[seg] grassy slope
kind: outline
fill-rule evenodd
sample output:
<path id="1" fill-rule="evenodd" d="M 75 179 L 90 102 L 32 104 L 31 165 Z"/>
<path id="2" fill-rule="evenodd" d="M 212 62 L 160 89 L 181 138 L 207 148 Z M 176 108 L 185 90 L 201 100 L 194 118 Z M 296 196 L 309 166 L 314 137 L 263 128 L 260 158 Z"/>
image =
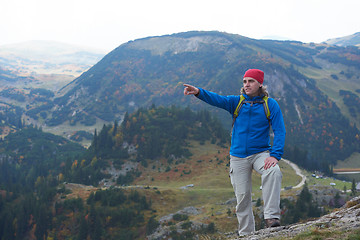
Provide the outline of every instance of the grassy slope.
<path id="1" fill-rule="evenodd" d="M 336 231 L 324 229 L 320 229 L 314 228 L 314 230 L 305 232 L 300 234 L 293 238 L 274 238 L 277 240 L 309 240 L 320 239 L 318 240 L 325 239 L 335 239 L 354 240 L 358 240 L 360 235 L 360 228 L 355 228 L 344 232 L 342 231 Z"/>
<path id="2" fill-rule="evenodd" d="M 344 161 L 341 161 L 337 162 L 336 168 L 350 168 L 348 167 L 353 166 L 353 168 L 359 168 L 360 166 L 360 160 L 359 162 L 360 157 L 360 153 L 353 153 L 351 156 Z"/>
<path id="3" fill-rule="evenodd" d="M 209 222 L 214 222 L 217 228 L 224 232 L 235 231 L 237 224 L 237 218 L 232 214 L 228 216 L 228 208 L 234 213 L 234 205 L 224 205 L 225 202 L 235 197 L 233 191 L 228 175 L 228 150 L 215 145 L 210 144 L 200 145 L 192 142 L 192 149 L 193 157 L 184 163 L 176 165 L 174 163 L 171 170 L 166 172 L 160 162 L 156 166 L 154 171 L 151 165 L 146 169 L 142 169 L 143 175 L 135 181 L 137 185 L 149 186 L 151 190 L 148 193 L 152 200 L 152 206 L 157 212 L 158 217 L 177 212 L 187 206 L 193 206 L 201 209 L 202 213 L 196 216 L 190 216 L 190 221 Z M 282 187 L 297 185 L 302 180 L 289 165 L 284 162 L 279 162 L 283 173 Z M 329 186 L 330 182 L 336 182 L 339 189 L 343 190 L 343 184 L 347 184 L 347 189 L 351 189 L 351 183 L 344 183 L 341 181 L 330 179 L 313 179 L 310 172 L 304 172 L 307 176 L 310 184 L 323 184 Z M 260 183 L 260 175 L 254 171 L 253 176 L 253 201 L 256 201 L 261 196 Z M 294 196 L 302 189 L 294 189 L 282 192 L 282 197 L 290 196 Z M 195 187 L 185 190 L 179 188 L 189 184 L 194 184 Z M 184 174 L 183 170 L 188 173 L 191 169 L 191 174 Z M 159 190 L 160 194 L 150 193 Z"/>
<path id="4" fill-rule="evenodd" d="M 193 206 L 197 208 L 202 212 L 199 215 L 189 216 L 189 220 L 195 222 L 208 223 L 213 222 L 218 230 L 223 233 L 230 232 L 234 232 L 237 227 L 237 220 L 234 214 L 234 203 L 226 205 L 225 202 L 235 197 L 233 191 L 228 175 L 228 153 L 229 149 L 220 147 L 209 143 L 202 145 L 192 142 L 191 150 L 194 155 L 183 163 L 176 164 L 172 163 L 170 171 L 166 171 L 167 164 L 161 161 L 151 164 L 146 168 L 141 169 L 142 175 L 133 184 L 138 185 L 145 186 L 145 188 L 140 187 L 135 189 L 145 195 L 152 201 L 152 209 L 156 210 L 157 219 L 180 210 L 186 207 Z M 296 172 L 283 161 L 279 162 L 283 175 L 282 187 L 297 185 L 302 179 L 294 173 Z M 313 173 L 302 171 L 307 177 L 309 186 L 317 184 L 329 186 L 330 182 L 335 182 L 338 189 L 343 190 L 345 183 L 348 189 L 351 189 L 351 183 L 330 179 L 316 179 L 310 176 Z M 73 192 L 66 198 L 79 197 L 86 199 L 90 192 L 96 190 L 96 188 L 89 189 L 81 185 L 72 184 L 66 186 Z M 253 174 L 253 201 L 256 201 L 261 196 L 260 183 L 260 175 L 255 172 Z M 302 189 L 291 189 L 281 193 L 282 197 L 295 196 Z M 195 185 L 185 190 L 180 188 L 189 184 Z M 149 212 L 145 218 L 147 219 L 153 214 Z M 230 217 L 228 214 L 229 208 L 231 212 Z M 134 187 L 129 187 L 130 192 Z"/>
<path id="5" fill-rule="evenodd" d="M 95 128 L 99 133 L 103 127 L 104 124 L 108 125 L 109 123 L 100 119 L 97 118 L 96 124 L 93 126 L 85 126 L 78 123 L 77 124 L 73 126 L 69 125 L 68 120 L 64 123 L 54 127 L 50 127 L 46 126 L 43 127 L 43 131 L 58 135 L 68 139 L 74 132 L 79 131 L 86 131 L 94 134 Z M 85 139 L 82 141 L 78 143 L 82 145 L 88 148 L 91 144 L 91 140 L 87 140 Z"/>
<path id="6" fill-rule="evenodd" d="M 338 169 L 343 169 L 341 168 L 347 169 L 360 168 L 360 153 L 358 152 L 354 152 L 351 156 L 343 161 L 338 161 L 335 167 L 333 168 Z M 360 181 L 360 173 L 357 174 L 345 175 L 341 175 L 339 176 L 344 176 L 348 178 L 349 180 L 354 179 L 355 179 L 356 183 Z"/>
<path id="7" fill-rule="evenodd" d="M 357 78 L 358 74 L 354 74 L 354 76 L 351 80 L 338 73 L 347 68 L 338 64 L 332 64 L 320 59 L 317 59 L 317 63 L 322 67 L 322 69 L 310 68 L 310 67 L 300 70 L 302 73 L 308 77 L 316 80 L 317 85 L 322 92 L 327 95 L 331 100 L 335 102 L 340 109 L 343 115 L 347 117 L 351 121 L 349 122 L 355 123 L 358 128 L 360 127 L 360 117 L 355 118 L 351 117 L 348 107 L 344 104 L 342 96 L 341 97 L 338 90 L 344 90 L 351 91 L 355 94 L 357 94 L 360 98 L 360 94 L 354 90 L 360 89 L 360 82 Z M 358 161 L 359 157 L 357 157 L 357 161 L 349 160 L 360 154 L 355 152 L 349 159 L 339 159 L 338 164 L 333 168 L 359 168 L 360 166 Z M 349 67 L 347 71 L 354 72 L 359 71 L 354 68 Z M 337 75 L 339 78 L 337 81 L 330 76 L 333 74 Z M 360 173 L 356 178 L 360 181 Z"/>
<path id="8" fill-rule="evenodd" d="M 154 187 L 158 188 L 161 193 L 157 196 L 152 196 L 152 205 L 157 211 L 159 217 L 175 212 L 189 206 L 194 206 L 202 209 L 202 213 L 190 220 L 198 220 L 202 222 L 204 218 L 214 222 L 212 214 L 220 212 L 222 216 L 227 210 L 226 206 L 217 204 L 226 201 L 234 197 L 233 191 L 228 177 L 227 156 L 228 149 L 224 149 L 210 144 L 200 145 L 196 143 L 192 143 L 192 149 L 193 157 L 184 163 L 176 165 L 172 164 L 172 170 L 167 172 L 161 169 L 161 163 L 158 164 L 156 168 L 160 167 L 160 171 L 153 171 L 151 165 L 147 170 L 143 169 L 143 176 L 137 180 L 136 184 Z M 179 188 L 193 183 L 195 187 L 184 190 Z M 227 224 L 233 227 L 236 219 L 230 218 L 231 224 Z"/>
<path id="9" fill-rule="evenodd" d="M 360 123 L 360 117 L 355 119 L 350 116 L 349 109 L 344 103 L 342 98 L 339 94 L 339 90 L 346 90 L 352 92 L 360 97 L 360 93 L 359 93 L 354 90 L 360 89 L 360 82 L 358 79 L 358 74 L 354 74 L 354 75 L 351 79 L 347 79 L 344 75 L 340 74 L 341 71 L 348 71 L 354 73 L 358 72 L 356 68 L 342 66 L 339 64 L 332 64 L 320 59 L 316 59 L 317 63 L 323 68 L 321 69 L 313 68 L 309 67 L 301 69 L 300 70 L 303 74 L 312 79 L 316 80 L 317 87 L 334 102 L 340 109 L 343 115 L 347 117 L 351 122 L 356 124 L 359 129 Z M 337 81 L 330 76 L 333 74 L 337 75 L 339 79 Z"/>

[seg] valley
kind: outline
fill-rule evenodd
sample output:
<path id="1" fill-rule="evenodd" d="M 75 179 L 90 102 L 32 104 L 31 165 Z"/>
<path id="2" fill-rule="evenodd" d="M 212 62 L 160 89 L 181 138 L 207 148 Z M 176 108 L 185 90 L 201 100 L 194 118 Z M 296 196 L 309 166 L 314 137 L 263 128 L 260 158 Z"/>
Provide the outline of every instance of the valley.
<path id="1" fill-rule="evenodd" d="M 192 141 L 191 153 L 193 153 L 193 157 L 183 163 L 170 165 L 170 169 L 167 170 L 165 162 L 159 161 L 145 168 L 138 164 L 139 170 L 143 173 L 133 183 L 127 186 L 121 186 L 115 185 L 111 187 L 102 186 L 96 187 L 91 187 L 79 185 L 71 185 L 67 184 L 65 188 L 71 187 L 71 194 L 66 195 L 66 199 L 76 198 L 80 196 L 86 200 L 90 193 L 100 189 L 104 190 L 115 187 L 129 191 L 137 190 L 148 197 L 152 203 L 152 208 L 156 215 L 156 219 L 161 223 L 162 227 L 156 231 L 152 237 L 157 238 L 168 234 L 175 229 L 181 229 L 181 224 L 185 223 L 180 221 L 177 227 L 168 224 L 172 219 L 173 215 L 178 214 L 185 214 L 193 226 L 200 226 L 206 224 L 214 223 L 218 233 L 214 235 L 222 239 L 226 239 L 228 234 L 230 239 L 236 230 L 237 220 L 234 211 L 236 201 L 233 190 L 228 177 L 228 148 L 222 148 L 208 142 L 203 145 Z M 334 179 L 315 179 L 310 172 L 299 168 L 294 164 L 284 158 L 279 164 L 283 173 L 282 190 L 281 197 L 286 198 L 293 199 L 297 197 L 306 181 L 311 191 L 317 191 L 321 198 L 321 192 L 334 188 L 341 192 L 344 188 L 351 189 L 351 182 L 345 182 Z M 255 206 L 257 199 L 261 198 L 260 175 L 253 171 L 253 199 L 255 212 L 261 215 L 261 209 Z M 336 183 L 336 186 L 330 186 L 330 182 Z M 131 170 L 130 165 L 126 165 L 126 169 Z M 327 199 L 332 196 L 322 196 Z"/>
<path id="2" fill-rule="evenodd" d="M 64 239 L 88 237 L 101 239 L 141 239 L 148 234 L 151 239 L 163 238 L 190 239 L 196 234 L 202 239 L 220 239 L 233 238 L 237 223 L 234 209 L 236 202 L 228 175 L 230 115 L 222 110 L 209 108 L 195 98 L 184 98 L 182 83 L 187 82 L 221 94 L 238 94 L 244 70 L 252 66 L 266 71 L 265 80 L 271 96 L 277 100 L 283 112 L 287 133 L 285 152 L 279 165 L 283 173 L 281 198 L 282 220 L 285 226 L 329 213 L 342 206 L 357 194 L 351 181 L 360 181 L 359 173 L 344 180 L 336 179 L 336 172 L 359 169 L 360 145 L 360 52 L 358 47 L 288 41 L 258 40 L 228 33 L 196 31 L 141 39 L 123 44 L 106 55 L 94 51 L 84 52 L 65 46 L 47 56 L 33 52 L 20 60 L 17 47 L 6 51 L 0 47 L 0 194 L 0 238 L 15 239 L 8 236 L 29 239 Z M 263 229 L 260 175 L 253 171 L 252 196 L 257 229 Z M 43 42 L 36 45 L 44 48 L 45 53 L 55 45 Z M 305 203 L 302 197 L 310 194 L 311 201 Z"/>

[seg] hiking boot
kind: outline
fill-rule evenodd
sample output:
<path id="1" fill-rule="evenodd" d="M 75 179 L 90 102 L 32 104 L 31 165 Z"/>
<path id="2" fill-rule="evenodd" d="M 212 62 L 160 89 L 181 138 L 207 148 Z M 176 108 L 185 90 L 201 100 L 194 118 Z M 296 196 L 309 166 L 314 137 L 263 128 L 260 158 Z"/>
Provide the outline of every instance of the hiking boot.
<path id="1" fill-rule="evenodd" d="M 280 220 L 276 218 L 272 218 L 274 219 L 265 219 L 267 229 L 268 228 L 272 227 L 276 227 L 280 226 Z"/>

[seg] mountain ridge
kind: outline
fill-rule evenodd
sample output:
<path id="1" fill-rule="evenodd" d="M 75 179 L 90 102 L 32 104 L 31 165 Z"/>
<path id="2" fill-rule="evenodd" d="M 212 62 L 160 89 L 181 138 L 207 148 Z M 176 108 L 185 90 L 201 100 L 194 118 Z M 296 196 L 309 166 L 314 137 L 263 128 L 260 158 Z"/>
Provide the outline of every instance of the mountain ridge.
<path id="1" fill-rule="evenodd" d="M 360 32 L 358 32 L 351 35 L 335 38 L 329 39 L 326 41 L 324 42 L 331 45 L 344 46 L 344 47 L 349 46 L 355 46 L 360 47 Z"/>
<path id="2" fill-rule="evenodd" d="M 94 128 L 103 122 L 122 121 L 126 112 L 134 112 L 139 108 L 153 105 L 173 105 L 190 106 L 195 109 L 210 109 L 229 129 L 231 117 L 220 110 L 212 108 L 193 98 L 185 98 L 182 93 L 182 84 L 186 82 L 221 94 L 238 95 L 241 87 L 241 77 L 247 68 L 262 68 L 265 72 L 265 81 L 271 96 L 279 101 L 285 117 L 288 135 L 287 142 L 291 152 L 295 151 L 295 145 L 307 152 L 307 164 L 315 163 L 316 167 L 320 167 L 322 159 L 329 157 L 332 163 L 345 158 L 351 154 L 359 144 L 359 135 L 360 117 L 359 110 L 350 103 L 360 101 L 359 60 L 359 50 L 354 47 L 341 47 L 324 44 L 307 44 L 296 41 L 257 40 L 238 35 L 219 32 L 193 31 L 134 40 L 121 45 L 108 54 L 87 71 L 66 85 L 49 101 L 28 105 L 25 114 L 32 121 L 50 131 L 58 126 L 67 127 Z M 25 98 L 15 91 L 6 90 L 1 94 L 5 98 Z M 65 130 L 63 134 L 72 135 Z"/>
<path id="3" fill-rule="evenodd" d="M 231 122 L 230 116 L 218 109 L 214 109 L 193 98 L 185 98 L 182 93 L 182 84 L 186 82 L 222 94 L 237 95 L 241 87 L 240 79 L 247 68 L 259 68 L 265 70 L 265 81 L 271 96 L 277 100 L 282 108 L 287 128 L 287 144 L 292 147 L 297 146 L 308 152 L 307 163 L 320 168 L 322 159 L 331 159 L 331 164 L 351 154 L 360 143 L 358 139 L 360 122 L 360 114 L 352 110 L 352 106 L 345 103 L 344 95 L 337 89 L 332 95 L 327 95 L 328 82 L 332 81 L 344 87 L 355 100 L 360 97 L 360 82 L 357 74 L 360 70 L 360 50 L 353 48 L 334 47 L 326 44 L 306 44 L 296 41 L 256 40 L 237 35 L 217 32 L 199 32 L 195 31 L 155 37 L 149 37 L 122 44 L 107 55 L 90 69 L 64 87 L 54 99 L 55 106 L 51 111 L 52 118 L 44 121 L 49 126 L 55 126 L 66 121 L 77 123 L 93 117 L 108 121 L 121 121 L 125 112 L 132 112 L 141 107 L 154 105 L 190 105 L 195 109 L 211 109 L 228 128 Z M 337 149 L 335 155 L 332 149 Z"/>

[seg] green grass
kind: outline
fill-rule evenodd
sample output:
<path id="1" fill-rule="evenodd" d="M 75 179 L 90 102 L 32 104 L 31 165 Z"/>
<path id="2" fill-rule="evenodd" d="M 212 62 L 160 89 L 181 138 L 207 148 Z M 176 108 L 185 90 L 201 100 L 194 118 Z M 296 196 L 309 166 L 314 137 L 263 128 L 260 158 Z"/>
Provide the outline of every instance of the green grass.
<path id="1" fill-rule="evenodd" d="M 358 152 L 354 152 L 352 155 L 343 161 L 338 161 L 335 167 L 333 167 L 337 169 L 344 168 L 360 168 L 360 153 Z"/>
<path id="2" fill-rule="evenodd" d="M 312 68 L 305 68 L 301 69 L 301 72 L 308 77 L 316 80 L 316 84 L 319 89 L 333 101 L 334 101 L 339 108 L 343 115 L 347 117 L 351 122 L 356 123 L 359 129 L 360 123 L 360 118 L 354 119 L 350 114 L 348 107 L 344 103 L 342 98 L 339 94 L 339 90 L 346 90 L 352 92 L 360 97 L 360 93 L 356 92 L 355 90 L 360 88 L 360 82 L 357 78 L 359 74 L 355 74 L 359 70 L 350 68 L 348 71 L 355 73 L 351 79 L 347 79 L 344 75 L 340 74 L 340 71 L 345 69 L 339 69 L 337 65 L 333 64 L 329 64 L 325 63 L 327 64 L 322 64 L 322 69 Z M 330 76 L 333 74 L 337 75 L 339 79 L 337 81 Z M 322 59 L 319 63 L 323 63 Z"/>
<path id="3" fill-rule="evenodd" d="M 192 141 L 191 146 L 192 157 L 184 162 L 178 164 L 172 163 L 170 172 L 165 170 L 166 162 L 165 160 L 157 162 L 154 170 L 152 166 L 156 164 L 149 164 L 149 167 L 141 170 L 143 173 L 141 177 L 137 179 L 135 184 L 147 186 L 151 188 L 155 188 L 161 193 L 151 195 L 152 202 L 152 206 L 156 211 L 158 217 L 177 212 L 185 207 L 192 206 L 196 207 L 201 210 L 201 214 L 194 216 L 189 216 L 191 221 L 206 222 L 204 223 L 214 222 L 217 228 L 222 230 L 222 232 L 231 232 L 235 230 L 237 225 L 237 219 L 234 213 L 234 204 L 225 204 L 228 200 L 236 198 L 229 178 L 228 155 L 229 149 L 219 147 L 208 142 L 202 145 Z M 297 185 L 302 180 L 290 166 L 283 161 L 279 161 L 279 165 L 283 174 L 283 178 L 282 187 Z M 254 202 L 261 197 L 261 178 L 259 174 L 253 171 L 252 181 L 253 193 L 252 197 Z M 179 188 L 191 184 L 195 185 L 185 190 Z M 181 174 L 183 169 L 187 171 L 191 170 L 191 174 Z M 293 194 L 295 192 L 282 191 L 284 195 Z"/>
<path id="4" fill-rule="evenodd" d="M 192 157 L 184 162 L 176 164 L 172 162 L 170 171 L 166 171 L 166 160 L 161 160 L 156 163 L 150 163 L 148 168 L 141 169 L 143 175 L 136 180 L 135 184 L 139 185 L 148 186 L 152 189 L 155 188 L 158 193 L 156 194 L 154 189 L 147 193 L 151 199 L 152 203 L 152 207 L 156 212 L 157 218 L 176 212 L 186 207 L 193 206 L 199 210 L 201 214 L 189 216 L 189 221 L 205 223 L 214 223 L 217 229 L 221 229 L 222 233 L 235 231 L 238 223 L 234 211 L 235 201 L 231 204 L 225 204 L 227 201 L 235 198 L 234 192 L 228 174 L 229 169 L 228 164 L 229 159 L 228 156 L 229 149 L 220 147 L 208 142 L 202 145 L 192 141 L 191 146 Z M 346 185 L 347 190 L 351 189 L 351 183 L 329 178 L 317 179 L 311 176 L 313 174 L 302 169 L 302 173 L 307 176 L 307 182 L 310 189 L 313 185 L 320 186 L 330 186 L 331 181 L 337 184 L 333 187 L 342 191 Z M 280 161 L 279 165 L 283 174 L 282 187 L 295 186 L 301 181 L 301 177 L 295 174 L 293 168 L 284 161 Z M 252 181 L 252 198 L 255 203 L 261 196 L 261 176 L 253 170 Z M 326 239 L 328 233 L 324 231 L 319 232 L 308 230 L 310 231 L 299 236 L 296 240 L 305 239 Z M 281 191 L 281 198 L 292 197 L 296 198 L 296 194 L 303 189 L 301 188 Z M 190 184 L 194 184 L 194 186 L 187 189 L 179 189 Z M 183 170 L 192 172 L 188 174 L 182 174 Z M 218 235 L 219 239 L 224 236 Z"/>
<path id="5" fill-rule="evenodd" d="M 351 156 L 343 161 L 338 161 L 336 165 L 337 166 L 334 166 L 335 169 L 348 168 L 360 168 L 360 153 L 358 152 L 354 152 Z M 340 174 L 337 176 L 341 177 L 345 177 L 348 181 L 352 181 L 354 178 L 356 182 L 360 181 L 360 173 L 356 173 L 358 174 Z"/>
<path id="6" fill-rule="evenodd" d="M 42 127 L 43 131 L 47 132 L 67 138 L 72 133 L 78 131 L 86 131 L 91 133 L 95 133 L 94 132 L 96 128 L 98 133 L 102 129 L 104 124 L 109 124 L 109 123 L 97 118 L 96 124 L 93 126 L 84 126 L 80 124 L 79 123 L 73 126 L 69 125 L 68 122 L 66 122 L 55 127 L 48 127 L 46 126 Z M 91 144 L 91 140 L 83 140 L 80 144 L 88 148 Z"/>
<path id="7" fill-rule="evenodd" d="M 340 231 L 337 229 L 332 228 L 324 229 L 314 228 L 316 227 L 313 228 L 307 231 L 299 233 L 299 234 L 294 237 L 281 237 L 269 238 L 269 240 L 322 240 L 339 239 L 346 240 L 360 240 L 360 228 L 351 229 L 346 231 Z"/>
<path id="8" fill-rule="evenodd" d="M 327 177 L 323 178 L 319 178 L 317 179 L 309 174 L 307 176 L 307 183 L 309 187 L 313 186 L 314 185 L 326 186 L 330 186 L 330 183 L 335 183 L 336 185 L 332 187 L 341 191 L 345 190 L 344 189 L 344 186 L 346 186 L 346 189 L 349 190 L 351 189 L 352 183 L 348 181 L 344 181 L 332 178 Z"/>

